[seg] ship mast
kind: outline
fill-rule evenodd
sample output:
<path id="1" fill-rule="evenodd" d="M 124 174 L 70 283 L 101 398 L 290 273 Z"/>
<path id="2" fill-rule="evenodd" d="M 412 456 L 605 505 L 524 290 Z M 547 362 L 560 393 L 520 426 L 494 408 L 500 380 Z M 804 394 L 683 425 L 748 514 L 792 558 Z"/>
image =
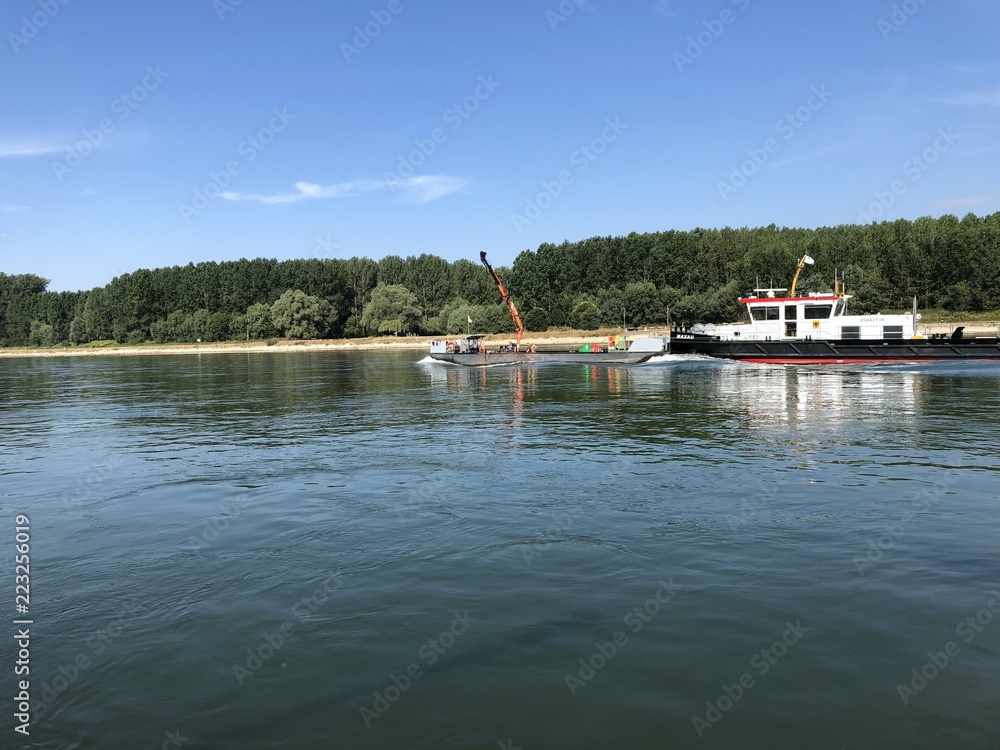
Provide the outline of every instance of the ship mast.
<path id="1" fill-rule="evenodd" d="M 495 282 L 502 298 L 509 308 L 516 330 L 516 351 L 520 351 L 520 343 L 523 332 L 523 325 L 516 307 L 508 292 L 502 282 L 499 276 L 487 259 L 487 253 L 481 250 L 480 255 L 482 264 L 487 268 Z"/>
<path id="2" fill-rule="evenodd" d="M 790 288 L 789 297 L 795 297 L 795 292 L 798 279 L 804 265 L 810 265 L 814 264 L 814 259 L 807 254 L 804 254 L 797 264 L 796 271 Z"/>

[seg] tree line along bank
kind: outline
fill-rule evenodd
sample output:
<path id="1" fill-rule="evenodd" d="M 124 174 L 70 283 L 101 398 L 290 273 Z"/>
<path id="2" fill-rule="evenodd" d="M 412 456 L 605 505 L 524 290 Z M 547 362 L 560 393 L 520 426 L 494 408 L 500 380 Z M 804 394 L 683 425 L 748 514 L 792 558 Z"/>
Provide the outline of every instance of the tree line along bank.
<path id="1" fill-rule="evenodd" d="M 585 330 L 605 326 L 736 320 L 740 312 L 737 298 L 758 286 L 787 286 L 797 259 L 808 252 L 817 262 L 799 282 L 800 291 L 831 291 L 835 271 L 844 276 L 855 313 L 909 308 L 915 295 L 923 308 L 978 312 L 1000 309 L 1000 212 L 985 216 L 969 215 L 807 229 L 769 227 L 655 232 L 543 245 L 520 253 L 511 267 L 498 268 L 531 332 L 564 325 Z M 510 318 L 486 269 L 471 260 L 448 261 L 430 254 L 406 257 L 285 260 L 263 259 L 201 263 L 125 273 L 102 287 L 76 292 L 47 292 L 47 280 L 33 274 L 0 275 L 0 346 L 78 344 L 111 340 L 122 343 L 214 341 L 251 339 L 357 337 L 384 333 L 459 334 L 469 330 L 494 334 L 513 330 Z"/>

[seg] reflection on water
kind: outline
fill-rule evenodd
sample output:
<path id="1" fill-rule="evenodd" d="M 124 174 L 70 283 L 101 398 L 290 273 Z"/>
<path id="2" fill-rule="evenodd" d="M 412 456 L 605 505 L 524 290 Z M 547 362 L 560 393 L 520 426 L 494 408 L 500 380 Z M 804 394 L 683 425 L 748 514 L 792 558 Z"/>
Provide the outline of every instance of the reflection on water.
<path id="1" fill-rule="evenodd" d="M 545 419 L 545 409 L 531 408 L 564 396 L 566 400 L 582 397 L 600 406 L 598 420 L 605 425 L 614 423 L 619 416 L 645 409 L 649 420 L 656 420 L 663 408 L 653 400 L 670 401 L 675 387 L 693 388 L 709 420 L 720 416 L 739 421 L 742 438 L 772 439 L 776 435 L 799 433 L 814 438 L 834 439 L 847 428 L 853 429 L 859 424 L 906 425 L 914 422 L 928 377 L 916 372 L 842 371 L 825 368 L 763 367 L 711 362 L 679 367 L 614 367 L 570 364 L 469 368 L 435 363 L 425 368 L 431 385 L 454 395 L 476 392 L 485 400 L 491 398 L 509 413 L 504 426 L 520 428 L 527 413 L 530 418 Z M 509 395 L 509 408 L 504 407 L 503 393 Z M 545 382 L 546 388 L 536 388 L 540 376 Z M 560 384 L 555 392 L 550 388 L 554 380 Z M 642 401 L 623 402 L 623 396 Z M 737 436 L 718 435 L 726 441 Z"/>
<path id="2" fill-rule="evenodd" d="M 910 421 L 916 412 L 922 382 L 914 373 L 840 372 L 814 368 L 734 366 L 719 368 L 719 390 L 722 397 L 738 403 L 750 429 L 804 431 L 819 435 L 835 433 L 859 421 L 898 423 Z"/>

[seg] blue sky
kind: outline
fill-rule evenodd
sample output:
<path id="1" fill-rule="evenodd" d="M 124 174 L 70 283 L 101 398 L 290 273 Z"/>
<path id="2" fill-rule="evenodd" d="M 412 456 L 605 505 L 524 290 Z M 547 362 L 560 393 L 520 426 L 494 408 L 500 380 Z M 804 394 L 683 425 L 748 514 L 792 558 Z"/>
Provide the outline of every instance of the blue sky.
<path id="1" fill-rule="evenodd" d="M 15 0 L 0 9 L 0 272 L 40 274 L 54 290 L 88 289 L 139 268 L 251 257 L 302 258 L 430 254 L 475 260 L 484 249 L 499 266 L 542 243 L 659 230 L 769 225 L 817 227 L 864 221 L 1000 211 L 1000 46 L 1000 6 L 993 0 L 810 3 L 754 0 L 480 0 L 341 0 L 146 0 Z"/>

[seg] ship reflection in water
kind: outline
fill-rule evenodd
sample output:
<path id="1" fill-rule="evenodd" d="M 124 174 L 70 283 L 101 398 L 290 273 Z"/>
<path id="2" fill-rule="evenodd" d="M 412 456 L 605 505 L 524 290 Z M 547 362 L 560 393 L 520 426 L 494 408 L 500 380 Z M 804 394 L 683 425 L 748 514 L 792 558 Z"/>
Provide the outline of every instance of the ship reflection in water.
<path id="1" fill-rule="evenodd" d="M 432 385 L 446 387 L 452 393 L 465 392 L 473 385 L 484 395 L 508 383 L 514 399 L 523 403 L 527 391 L 541 376 L 584 385 L 589 393 L 619 397 L 631 392 L 647 394 L 651 388 L 665 390 L 693 379 L 715 384 L 713 396 L 725 402 L 742 402 L 748 414 L 754 414 L 765 424 L 775 420 L 786 422 L 811 421 L 816 428 L 823 429 L 848 420 L 882 419 L 897 422 L 913 415 L 923 372 L 869 368 L 840 369 L 834 366 L 757 365 L 703 360 L 682 360 L 651 365 L 621 366 L 554 364 L 470 368 L 428 363 L 427 368 Z"/>
<path id="2" fill-rule="evenodd" d="M 439 363 L 426 363 L 426 370 L 432 390 L 452 401 L 448 412 L 457 419 L 463 415 L 475 420 L 476 414 L 487 408 L 493 413 L 502 412 L 506 417 L 491 426 L 498 429 L 497 448 L 501 453 L 522 448 L 513 433 L 524 428 L 526 419 L 543 422 L 561 400 L 582 395 L 588 396 L 593 423 L 607 423 L 616 421 L 620 415 L 619 399 L 629 394 L 633 380 L 639 371 L 631 367 L 610 367 L 601 365 L 553 364 L 471 368 Z M 554 398 L 549 388 L 555 380 L 560 386 L 559 397 Z"/>
<path id="3" fill-rule="evenodd" d="M 496 442 L 500 451 L 521 447 L 512 434 L 530 424 L 540 428 L 555 415 L 554 407 L 563 399 L 581 400 L 593 426 L 603 426 L 606 440 L 613 440 L 617 428 L 631 427 L 654 442 L 668 434 L 713 439 L 721 446 L 747 440 L 798 447 L 849 443 L 857 431 L 881 430 L 885 438 L 911 432 L 920 421 L 920 403 L 934 379 L 926 371 L 885 368 L 853 368 L 794 366 L 765 366 L 705 360 L 681 360 L 651 365 L 616 367 L 571 364 L 469 368 L 436 364 L 427 365 L 432 390 L 453 402 L 448 411 L 459 419 L 463 413 L 475 420 L 475 413 L 487 408 L 506 416 L 492 426 L 500 429 Z M 558 418 L 549 427 L 559 428 Z"/>
<path id="4" fill-rule="evenodd" d="M 751 430 L 796 430 L 827 437 L 859 422 L 901 423 L 911 419 L 916 411 L 921 382 L 913 372 L 855 371 L 836 371 L 828 368 L 755 366 L 733 365 L 718 368 L 719 381 L 718 398 L 739 403 L 739 409 L 746 417 L 746 427 Z"/>

